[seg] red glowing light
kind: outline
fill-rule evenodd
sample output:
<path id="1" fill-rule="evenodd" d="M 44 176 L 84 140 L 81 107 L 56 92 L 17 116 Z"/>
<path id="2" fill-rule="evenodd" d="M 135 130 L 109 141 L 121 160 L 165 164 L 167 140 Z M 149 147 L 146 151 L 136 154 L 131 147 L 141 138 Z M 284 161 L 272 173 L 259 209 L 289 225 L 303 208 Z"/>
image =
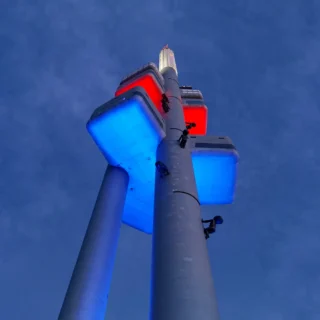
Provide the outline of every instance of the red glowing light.
<path id="1" fill-rule="evenodd" d="M 139 86 L 144 88 L 148 95 L 150 99 L 158 110 L 163 116 L 164 112 L 161 103 L 163 91 L 161 86 L 156 79 L 152 73 L 148 72 L 133 80 L 131 82 L 125 83 L 116 90 L 115 96 L 118 96 L 127 91 L 135 87 Z M 207 127 L 207 107 L 204 105 L 183 105 L 183 110 L 184 114 L 185 122 L 192 122 L 196 123 L 196 127 L 189 130 L 191 135 L 206 135 Z"/>
<path id="2" fill-rule="evenodd" d="M 191 135 L 206 135 L 207 129 L 207 119 L 208 111 L 206 106 L 205 105 L 193 106 L 187 105 L 183 105 L 183 110 L 184 114 L 185 122 L 191 122 L 196 123 L 196 127 L 190 129 L 189 131 Z"/>
<path id="3" fill-rule="evenodd" d="M 118 88 L 114 96 L 118 96 L 127 91 L 135 87 L 139 86 L 144 88 L 148 95 L 150 99 L 161 114 L 163 112 L 161 104 L 162 95 L 163 91 L 155 78 L 152 74 L 148 73 L 126 84 L 125 84 Z"/>

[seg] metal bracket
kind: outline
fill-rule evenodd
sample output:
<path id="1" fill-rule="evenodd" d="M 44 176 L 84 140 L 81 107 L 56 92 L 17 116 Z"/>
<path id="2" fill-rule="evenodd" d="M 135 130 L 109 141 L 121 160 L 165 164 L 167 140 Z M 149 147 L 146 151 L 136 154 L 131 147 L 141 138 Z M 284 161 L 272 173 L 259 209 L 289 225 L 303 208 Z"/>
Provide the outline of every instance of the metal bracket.
<path id="1" fill-rule="evenodd" d="M 170 173 L 166 165 L 160 161 L 157 161 L 155 164 L 156 168 L 159 173 L 161 178 L 162 178 L 169 175 Z"/>

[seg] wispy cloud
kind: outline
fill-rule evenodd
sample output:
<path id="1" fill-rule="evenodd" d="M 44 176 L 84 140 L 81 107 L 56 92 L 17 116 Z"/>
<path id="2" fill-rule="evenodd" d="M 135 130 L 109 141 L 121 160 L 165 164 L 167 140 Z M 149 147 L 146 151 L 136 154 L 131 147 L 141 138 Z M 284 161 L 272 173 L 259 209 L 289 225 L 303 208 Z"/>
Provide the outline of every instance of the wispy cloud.
<path id="1" fill-rule="evenodd" d="M 20 311 L 42 298 L 40 282 L 45 281 L 50 288 L 39 314 L 45 319 L 54 319 L 63 297 L 64 292 L 95 198 L 105 165 L 104 160 L 86 133 L 85 123 L 94 108 L 112 97 L 121 78 L 148 61 L 157 61 L 159 49 L 167 43 L 175 49 L 181 81 L 201 89 L 209 108 L 209 134 L 229 134 L 240 150 L 239 181 L 235 206 L 223 208 L 206 208 L 203 213 L 223 212 L 226 222 L 208 245 L 213 266 L 222 319 L 234 319 L 235 310 L 240 319 L 283 320 L 320 319 L 319 300 L 319 209 L 318 184 L 320 174 L 319 127 L 320 116 L 319 73 L 320 54 L 318 4 L 309 2 L 249 1 L 146 1 L 74 1 L 34 2 L 9 1 L 0 13 L 0 134 L 1 151 L 0 208 L 0 272 L 2 287 L 11 287 L 10 293 L 0 290 L 7 320 L 22 318 Z M 126 312 L 138 319 L 148 315 L 150 237 L 123 227 L 108 314 L 115 319 L 126 318 Z M 14 292 L 33 289 L 25 300 L 18 301 L 21 308 L 12 308 Z M 33 273 L 40 264 L 44 266 L 37 276 Z M 122 299 L 127 299 L 128 311 L 124 310 Z M 133 290 L 139 290 L 139 295 L 132 296 Z M 134 280 L 128 269 L 135 271 Z"/>

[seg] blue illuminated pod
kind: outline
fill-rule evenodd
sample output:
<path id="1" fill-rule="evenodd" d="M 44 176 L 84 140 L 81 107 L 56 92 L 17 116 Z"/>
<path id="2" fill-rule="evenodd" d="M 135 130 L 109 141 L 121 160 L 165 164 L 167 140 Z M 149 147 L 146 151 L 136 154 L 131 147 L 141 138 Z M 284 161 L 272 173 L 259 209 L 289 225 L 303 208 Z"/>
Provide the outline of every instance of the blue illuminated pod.
<path id="1" fill-rule="evenodd" d="M 232 204 L 234 197 L 238 158 L 238 154 L 230 139 L 228 137 L 206 136 L 190 136 L 190 145 L 192 156 L 192 160 L 200 205 L 223 204 Z"/>
<path id="2" fill-rule="evenodd" d="M 135 87 L 108 102 L 96 109 L 87 124 L 87 129 L 95 142 L 105 157 L 109 164 L 123 168 L 129 173 L 130 179 L 129 185 L 123 217 L 123 222 L 137 229 L 147 233 L 152 233 L 154 196 L 156 151 L 158 145 L 165 136 L 165 124 L 160 114 L 142 87 Z"/>

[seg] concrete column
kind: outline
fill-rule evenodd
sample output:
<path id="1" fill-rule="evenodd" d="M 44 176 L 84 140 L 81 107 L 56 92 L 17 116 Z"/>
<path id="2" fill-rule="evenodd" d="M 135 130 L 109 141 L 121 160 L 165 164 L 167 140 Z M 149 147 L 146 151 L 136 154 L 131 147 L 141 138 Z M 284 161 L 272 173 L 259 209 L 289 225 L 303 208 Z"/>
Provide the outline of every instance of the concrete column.
<path id="1" fill-rule="evenodd" d="M 176 72 L 171 66 L 161 70 L 165 80 L 165 90 L 169 100 L 170 111 L 165 115 L 167 134 L 166 138 L 159 144 L 157 152 L 157 161 L 163 162 L 168 168 L 170 175 L 161 178 L 157 172 L 156 177 L 152 261 L 152 276 L 150 320 L 215 320 L 219 319 L 213 282 L 204 233 L 201 221 L 200 207 L 194 175 L 191 156 L 188 144 L 184 149 L 179 146 L 178 140 L 186 126 L 184 120 L 180 91 Z"/>
<path id="2" fill-rule="evenodd" d="M 123 211 L 125 202 L 129 179 L 127 172 L 121 168 L 108 166 L 95 205 L 72 276 L 59 316 L 59 320 L 104 320 L 116 251 L 120 230 Z"/>

